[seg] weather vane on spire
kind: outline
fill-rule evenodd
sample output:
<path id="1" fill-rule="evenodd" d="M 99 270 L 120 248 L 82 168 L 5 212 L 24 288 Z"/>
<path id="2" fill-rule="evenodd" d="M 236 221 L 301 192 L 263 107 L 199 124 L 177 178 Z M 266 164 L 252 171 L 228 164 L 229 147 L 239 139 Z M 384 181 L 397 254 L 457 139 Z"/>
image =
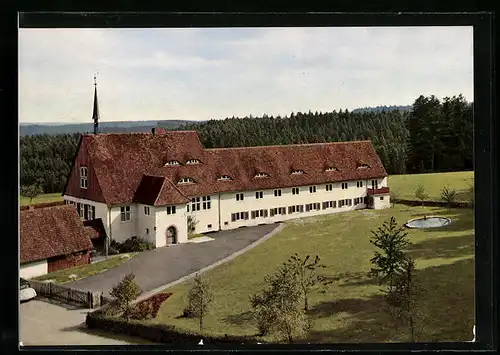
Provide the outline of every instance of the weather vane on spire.
<path id="1" fill-rule="evenodd" d="M 94 88 L 95 86 L 94 93 L 94 100 L 93 113 L 92 118 L 94 122 L 94 134 L 97 134 L 98 132 L 99 111 L 98 107 L 97 92 L 97 76 L 98 72 L 96 73 L 94 73 Z"/>

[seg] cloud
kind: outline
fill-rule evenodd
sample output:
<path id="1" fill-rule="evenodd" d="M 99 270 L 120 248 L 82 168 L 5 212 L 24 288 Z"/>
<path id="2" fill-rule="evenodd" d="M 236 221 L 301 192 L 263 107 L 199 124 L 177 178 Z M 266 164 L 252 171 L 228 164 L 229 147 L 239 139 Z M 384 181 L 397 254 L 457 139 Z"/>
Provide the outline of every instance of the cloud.
<path id="1" fill-rule="evenodd" d="M 62 121 L 85 122 L 90 120 L 92 100 L 92 76 L 95 71 L 99 72 L 99 95 L 102 120 L 147 120 L 175 118 L 196 119 L 222 118 L 234 115 L 288 114 L 292 111 L 328 110 L 376 105 L 409 104 L 420 94 L 434 94 L 439 97 L 462 93 L 467 99 L 472 100 L 472 27 L 369 28 L 322 28 L 103 29 L 21 29 L 19 34 L 20 102 L 20 118 L 22 122 L 43 122 Z"/>

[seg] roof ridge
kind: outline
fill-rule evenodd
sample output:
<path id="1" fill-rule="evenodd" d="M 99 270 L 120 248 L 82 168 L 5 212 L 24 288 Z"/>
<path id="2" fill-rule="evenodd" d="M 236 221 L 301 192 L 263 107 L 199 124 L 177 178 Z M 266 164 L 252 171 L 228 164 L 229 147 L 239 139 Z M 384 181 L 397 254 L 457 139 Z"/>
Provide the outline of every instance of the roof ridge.
<path id="1" fill-rule="evenodd" d="M 121 135 L 153 135 L 152 132 L 108 132 L 106 133 L 100 133 L 96 135 L 97 134 L 89 133 L 83 133 L 82 136 L 94 136 L 92 137 L 100 136 Z M 166 132 L 185 133 L 199 133 L 195 130 L 171 130 L 165 129 Z M 163 134 L 155 134 L 155 136 L 161 136 L 165 134 L 166 133 L 161 133 Z"/>
<path id="2" fill-rule="evenodd" d="M 311 146 L 325 145 L 336 144 L 347 144 L 352 143 L 371 142 L 371 140 L 356 140 L 354 141 L 345 141 L 329 142 L 313 143 L 293 144 L 271 145 L 254 146 L 242 147 L 233 147 L 211 148 L 206 148 L 204 149 L 210 151 L 219 150 L 242 149 L 257 149 L 261 148 L 262 149 L 280 147 L 288 147 Z"/>

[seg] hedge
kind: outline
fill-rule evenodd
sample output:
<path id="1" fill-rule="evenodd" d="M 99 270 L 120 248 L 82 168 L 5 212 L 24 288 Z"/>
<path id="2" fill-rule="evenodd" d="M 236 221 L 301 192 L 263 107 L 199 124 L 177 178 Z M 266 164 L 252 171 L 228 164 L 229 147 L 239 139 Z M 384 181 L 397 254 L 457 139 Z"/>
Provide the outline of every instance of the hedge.
<path id="1" fill-rule="evenodd" d="M 131 336 L 136 336 L 158 343 L 188 345 L 198 344 L 201 338 L 205 345 L 212 344 L 255 344 L 258 342 L 265 343 L 255 337 L 226 335 L 224 336 L 214 336 L 201 334 L 177 329 L 173 326 L 156 324 L 144 324 L 138 321 L 132 320 L 128 322 L 123 318 L 104 316 L 105 311 L 100 309 L 86 315 L 86 324 L 89 329 L 99 329 Z"/>
<path id="2" fill-rule="evenodd" d="M 424 201 L 424 206 L 439 207 L 448 207 L 448 205 L 452 208 L 470 208 L 472 207 L 470 203 L 468 202 L 453 202 L 449 204 L 447 202 L 437 201 Z M 393 199 L 390 203 L 395 203 L 413 206 L 420 206 L 422 205 L 422 201 L 413 200 L 397 199 Z"/>

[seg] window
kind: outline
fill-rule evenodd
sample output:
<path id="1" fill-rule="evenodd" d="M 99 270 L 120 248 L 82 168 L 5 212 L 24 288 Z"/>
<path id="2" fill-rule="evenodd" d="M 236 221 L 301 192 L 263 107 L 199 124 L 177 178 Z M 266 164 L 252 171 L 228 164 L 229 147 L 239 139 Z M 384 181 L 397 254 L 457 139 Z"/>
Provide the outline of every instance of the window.
<path id="1" fill-rule="evenodd" d="M 293 170 L 291 174 L 293 175 L 304 174 L 304 171 L 302 170 Z"/>
<path id="2" fill-rule="evenodd" d="M 347 202 L 348 206 L 352 206 L 352 201 L 353 203 L 352 199 L 348 199 Z"/>
<path id="3" fill-rule="evenodd" d="M 332 208 L 336 208 L 336 201 L 327 201 L 323 202 L 323 209 Z"/>
<path id="4" fill-rule="evenodd" d="M 354 201 L 354 205 L 360 204 L 359 203 L 359 198 L 355 198 Z"/>
<path id="5" fill-rule="evenodd" d="M 378 189 L 378 180 L 372 180 L 372 189 Z"/>
<path id="6" fill-rule="evenodd" d="M 190 205 L 188 204 L 186 205 L 187 211 L 188 213 L 190 210 Z"/>
<path id="7" fill-rule="evenodd" d="M 263 197 L 263 191 L 257 191 L 255 194 L 256 199 L 262 199 Z"/>
<path id="8" fill-rule="evenodd" d="M 225 220 L 224 225 L 228 225 L 228 222 L 226 221 Z"/>
<path id="9" fill-rule="evenodd" d="M 243 216 L 242 219 L 247 220 L 249 219 L 249 213 L 247 210 L 246 212 L 242 212 Z"/>
<path id="10" fill-rule="evenodd" d="M 146 228 L 145 231 L 146 234 L 149 234 L 149 228 Z"/>
<path id="11" fill-rule="evenodd" d="M 338 169 L 334 167 L 328 167 L 324 170 L 327 172 L 338 171 Z"/>
<path id="12" fill-rule="evenodd" d="M 207 227 L 209 229 L 213 228 L 212 227 L 212 224 L 208 224 Z"/>
<path id="13" fill-rule="evenodd" d="M 333 189 L 333 184 L 327 184 L 326 187 L 326 191 L 332 191 Z"/>
<path id="14" fill-rule="evenodd" d="M 268 217 L 268 211 L 267 209 L 263 209 L 261 210 L 257 210 L 251 211 L 251 215 L 252 219 L 258 218 L 260 217 L 264 217 L 262 218 Z"/>
<path id="15" fill-rule="evenodd" d="M 281 190 L 274 190 L 274 196 L 276 197 L 280 197 L 281 195 Z"/>
<path id="16" fill-rule="evenodd" d="M 298 195 L 299 193 L 299 188 L 297 187 L 293 188 L 292 189 L 292 195 Z"/>
<path id="17" fill-rule="evenodd" d="M 315 210 L 320 210 L 320 203 L 314 203 L 314 205 L 313 206 Z"/>
<path id="18" fill-rule="evenodd" d="M 382 196 L 380 196 L 380 200 L 384 200 L 384 197 Z"/>
<path id="19" fill-rule="evenodd" d="M 202 198 L 203 204 L 202 203 L 203 210 L 205 210 L 211 209 L 211 197 L 209 196 L 205 196 Z"/>
<path id="20" fill-rule="evenodd" d="M 171 160 L 167 162 L 166 161 L 165 166 L 173 166 L 180 165 L 180 162 L 176 160 Z"/>
<path id="21" fill-rule="evenodd" d="M 131 221 L 131 210 L 130 206 L 124 206 L 120 207 L 121 218 L 121 222 L 124 222 Z"/>
<path id="22" fill-rule="evenodd" d="M 190 165 L 199 164 L 200 162 L 200 160 L 196 159 L 191 159 L 187 161 L 186 164 Z"/>
<path id="23" fill-rule="evenodd" d="M 201 206 L 200 201 L 200 197 L 196 197 L 191 199 L 191 211 L 199 211 Z"/>
<path id="24" fill-rule="evenodd" d="M 80 168 L 80 187 L 86 189 L 88 188 L 88 171 L 87 167 L 83 166 L 81 167 Z"/>
<path id="25" fill-rule="evenodd" d="M 277 208 L 273 208 L 271 209 L 270 210 L 270 216 L 272 217 L 276 215 L 277 213 L 278 208 L 277 210 Z"/>
<path id="26" fill-rule="evenodd" d="M 231 216 L 231 221 L 234 222 L 240 219 L 240 214 L 239 212 L 237 213 L 232 213 Z"/>
<path id="27" fill-rule="evenodd" d="M 229 181 L 233 179 L 229 176 L 227 175 L 223 175 L 219 177 L 218 180 L 221 181 Z"/>
<path id="28" fill-rule="evenodd" d="M 368 199 L 366 196 L 362 199 L 364 200 L 363 203 L 366 204 L 367 204 Z"/>
<path id="29" fill-rule="evenodd" d="M 348 187 L 348 183 L 342 183 L 342 189 L 347 189 Z"/>
<path id="30" fill-rule="evenodd" d="M 306 204 L 305 209 L 306 212 L 309 212 L 312 208 L 312 203 L 308 204 Z"/>
<path id="31" fill-rule="evenodd" d="M 304 212 L 304 205 L 297 205 L 293 206 L 289 206 L 289 211 L 288 213 Z"/>
<path id="32" fill-rule="evenodd" d="M 255 178 L 259 178 L 268 177 L 270 176 L 266 173 L 264 172 L 260 172 L 256 174 L 255 177 Z"/>
<path id="33" fill-rule="evenodd" d="M 178 182 L 178 184 L 193 183 L 194 183 L 194 180 L 193 179 L 188 177 L 183 177 L 185 178 L 181 178 Z"/>
<path id="34" fill-rule="evenodd" d="M 363 187 L 363 181 L 357 181 L 357 185 L 358 189 L 359 187 Z"/>
<path id="35" fill-rule="evenodd" d="M 176 214 L 176 206 L 167 206 L 166 209 L 167 215 Z"/>
<path id="36" fill-rule="evenodd" d="M 286 215 L 286 208 L 284 207 L 280 207 L 278 212 L 280 213 L 278 214 L 285 215 Z"/>
<path id="37" fill-rule="evenodd" d="M 367 164 L 361 164 L 356 168 L 359 169 L 364 169 L 369 168 L 371 167 Z"/>
<path id="38" fill-rule="evenodd" d="M 236 196 L 236 200 L 239 201 L 243 201 L 244 199 L 244 194 L 242 193 L 237 193 Z"/>
<path id="39" fill-rule="evenodd" d="M 144 214 L 146 215 L 150 215 L 150 210 L 149 206 L 144 206 Z"/>
<path id="40" fill-rule="evenodd" d="M 316 186 L 311 186 L 309 187 L 310 193 L 316 193 Z"/>

